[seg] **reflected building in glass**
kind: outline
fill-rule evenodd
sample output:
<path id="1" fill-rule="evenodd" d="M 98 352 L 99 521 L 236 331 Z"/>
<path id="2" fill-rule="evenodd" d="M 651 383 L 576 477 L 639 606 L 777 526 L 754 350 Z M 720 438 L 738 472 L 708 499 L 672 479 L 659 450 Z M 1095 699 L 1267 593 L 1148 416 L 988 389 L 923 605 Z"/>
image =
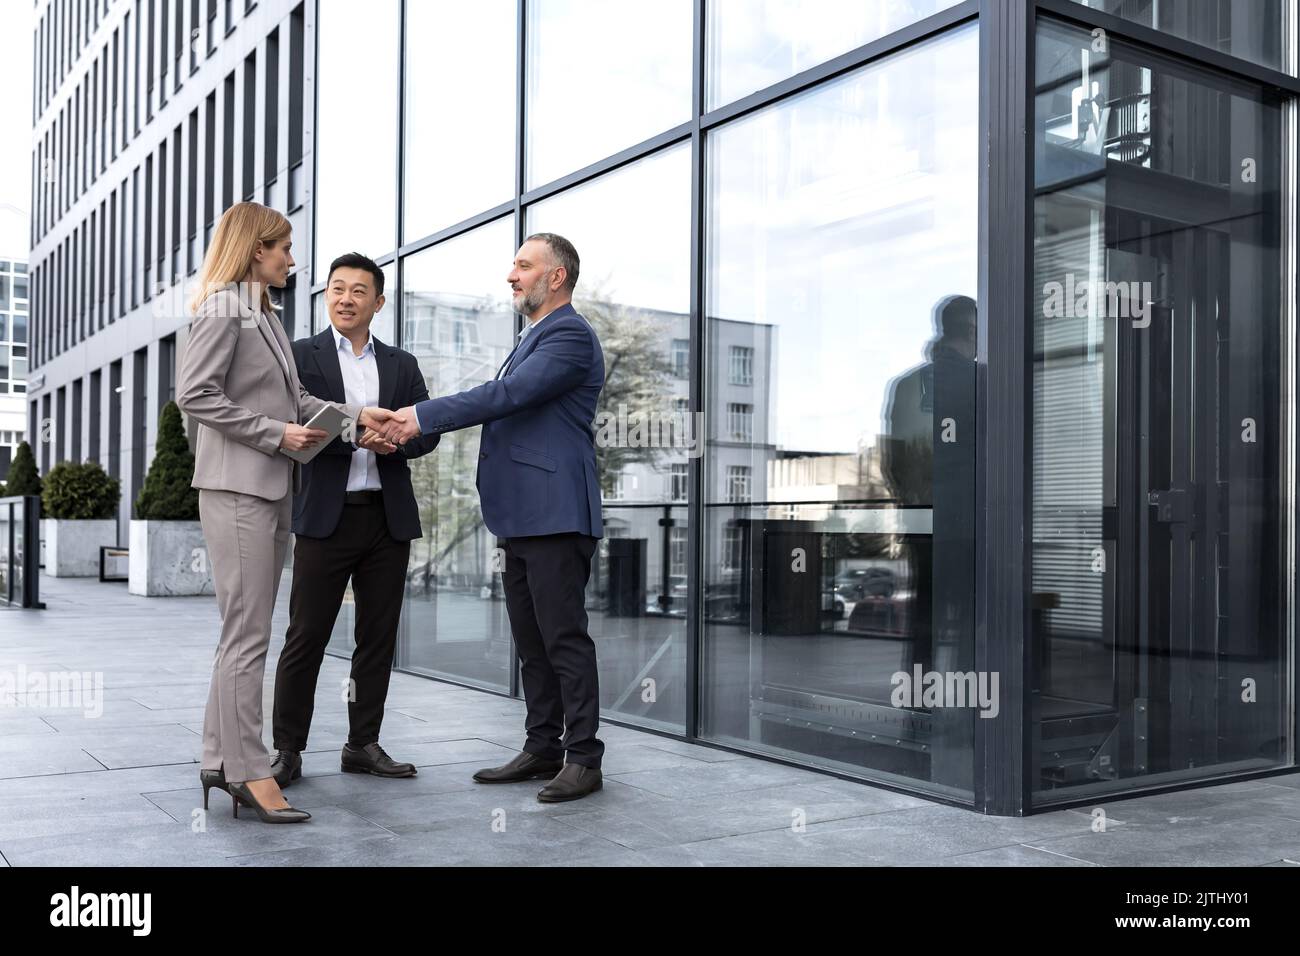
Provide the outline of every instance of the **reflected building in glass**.
<path id="1" fill-rule="evenodd" d="M 139 126 L 155 151 L 104 160 L 129 199 L 84 223 L 64 179 L 37 187 L 31 359 L 46 381 L 29 399 L 29 424 L 63 415 L 58 394 L 93 365 L 107 443 L 147 442 L 167 347 L 101 335 L 97 287 L 69 286 L 104 226 L 147 225 L 109 281 L 107 319 L 141 329 L 135 298 L 188 263 L 189 237 L 238 197 L 258 195 L 291 211 L 300 270 L 283 315 L 298 337 L 321 329 L 327 263 L 355 249 L 384 266 L 388 298 L 373 334 L 416 355 L 433 396 L 493 379 L 522 330 L 504 281 L 515 249 L 534 231 L 563 233 L 583 257 L 575 304 L 601 336 L 607 377 L 595 434 L 606 531 L 586 590 L 605 720 L 796 764 L 994 814 L 1019 815 L 1120 794 L 1267 774 L 1295 766 L 1296 111 L 1296 11 L 1284 0 L 1088 0 L 667 0 L 651 16 L 625 0 L 492 0 L 457 6 L 409 0 L 258 2 L 180 83 L 172 58 L 139 41 L 151 66 Z M 477 505 L 478 428 L 450 434 L 412 469 L 425 537 L 412 544 L 397 667 L 513 697 L 521 694 L 501 585 L 498 550 Z M 131 36 L 173 37 L 169 2 L 108 3 Z M 57 120 L 40 119 L 37 163 L 60 156 Z M 350 654 L 352 605 L 345 601 L 330 650 Z M 41 30 L 63 3 L 41 0 Z M 123 470 L 148 458 L 123 452 Z"/>

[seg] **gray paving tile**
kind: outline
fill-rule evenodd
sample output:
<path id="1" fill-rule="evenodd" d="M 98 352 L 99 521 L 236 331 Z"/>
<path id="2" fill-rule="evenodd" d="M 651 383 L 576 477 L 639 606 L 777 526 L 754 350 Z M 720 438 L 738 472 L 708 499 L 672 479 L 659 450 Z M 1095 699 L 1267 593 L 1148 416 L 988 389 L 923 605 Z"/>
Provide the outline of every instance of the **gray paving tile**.
<path id="1" fill-rule="evenodd" d="M 57 733 L 56 728 L 42 718 L 34 716 L 20 716 L 12 719 L 0 721 L 0 737 L 17 735 L 26 736 L 37 734 L 46 735 Z"/>
<path id="2" fill-rule="evenodd" d="M 141 865 L 158 866 L 220 863 L 224 857 L 271 850 L 323 845 L 387 835 L 383 829 L 341 808 L 324 807 L 314 812 L 311 820 L 302 824 L 272 825 L 259 822 L 250 810 L 242 809 L 238 819 L 232 817 L 228 798 L 214 803 L 209 814 L 195 816 L 190 822 L 142 827 L 112 827 L 94 831 L 0 842 L 0 849 L 14 866 L 31 865 Z"/>
<path id="3" fill-rule="evenodd" d="M 0 813 L 0 843 L 25 838 L 95 831 L 118 827 L 127 827 L 172 823 L 173 819 L 140 794 L 124 793 L 105 799 L 94 799 L 81 796 L 53 796 L 42 794 L 34 795 L 21 803 L 11 802 Z"/>
<path id="4" fill-rule="evenodd" d="M 1287 788 L 1278 787 L 1262 779 L 1222 784 L 1217 786 L 1101 802 L 1095 805 L 1104 810 L 1107 817 L 1114 820 L 1150 823 L 1163 821 L 1174 822 L 1187 818 L 1196 818 L 1206 822 L 1216 819 L 1228 819 L 1239 813 L 1245 803 L 1287 793 Z M 1300 799 L 1296 799 L 1296 807 L 1300 810 Z"/>
<path id="5" fill-rule="evenodd" d="M 606 806 L 586 800 L 572 804 L 574 809 L 565 815 L 565 821 L 626 847 L 638 849 L 688 843 L 753 832 L 791 828 L 798 821 L 806 824 L 853 818 L 933 804 L 926 801 L 877 789 L 860 788 L 863 792 L 850 797 L 832 793 L 807 783 L 730 793 L 702 794 L 687 801 L 665 798 Z"/>
<path id="6" fill-rule="evenodd" d="M 468 827 L 462 820 L 449 820 L 424 826 L 404 828 L 391 838 L 319 845 L 304 849 L 261 853 L 232 857 L 231 864 L 249 866 L 536 866 L 563 862 L 572 865 L 618 855 L 621 849 L 561 822 L 543 817 L 506 816 L 504 829 L 492 829 L 491 822 L 477 821 Z"/>
<path id="7" fill-rule="evenodd" d="M 52 715 L 43 719 L 46 724 L 59 732 L 98 731 L 115 731 L 122 728 L 160 726 L 170 724 L 202 723 L 204 708 L 201 703 L 197 706 L 154 710 L 138 706 L 130 709 L 108 708 L 104 714 L 97 718 L 78 715 Z"/>
<path id="8" fill-rule="evenodd" d="M 175 737 L 171 736 L 152 738 L 142 735 L 125 733 L 111 741 L 85 741 L 82 745 L 85 751 L 109 769 L 152 766 L 167 764 L 198 763 L 202 754 L 202 741 L 200 736 L 175 725 L 183 736 Z"/>
<path id="9" fill-rule="evenodd" d="M 1086 861 L 1068 857 L 1060 853 L 1022 845 L 1013 845 L 971 852 L 943 858 L 938 861 L 938 865 L 958 867 L 1092 867 L 1098 865 Z"/>
<path id="10" fill-rule="evenodd" d="M 96 763 L 92 771 L 55 775 L 0 779 L 0 813 L 10 806 L 22 804 L 35 797 L 82 797 L 86 799 L 105 799 L 125 793 L 136 794 L 195 786 L 198 779 L 198 769 L 193 763 L 156 767 L 130 768 L 118 770 L 105 770 Z"/>
<path id="11" fill-rule="evenodd" d="M 679 799 L 687 799 L 706 794 L 753 790 L 777 785 L 797 783 L 813 783 L 822 778 L 815 773 L 757 760 L 748 760 L 706 764 L 692 768 L 690 773 L 683 773 L 673 768 L 629 772 L 616 775 L 620 782 Z"/>
<path id="12" fill-rule="evenodd" d="M 686 768 L 686 773 L 692 768 L 697 768 L 709 762 L 701 760 L 695 756 L 652 747 L 639 743 L 622 743 L 615 746 L 607 746 L 605 754 L 602 759 L 602 774 L 608 776 L 650 770 L 659 770 L 671 768 Z"/>
<path id="13" fill-rule="evenodd" d="M 748 759 L 745 755 L 674 740 L 656 735 L 642 735 L 641 745 L 650 748 L 691 757 L 704 762 L 723 762 Z"/>
<path id="14" fill-rule="evenodd" d="M 0 779 L 67 774 L 83 771 L 104 769 L 103 765 L 89 754 L 74 746 L 57 746 L 52 742 L 44 747 L 5 753 L 0 759 Z"/>
<path id="15" fill-rule="evenodd" d="M 1029 845 L 1107 866 L 1254 866 L 1285 858 L 1300 859 L 1300 824 L 1276 818 L 1239 816 L 1231 820 L 1211 823 L 1186 818 L 1174 823 L 1130 823 L 1101 832 L 1089 832 L 1083 835 L 1044 840 L 1025 840 Z"/>
<path id="16" fill-rule="evenodd" d="M 0 850 L 12 866 L 171 866 L 183 867 L 220 865 L 225 857 L 210 845 L 195 841 L 187 828 L 177 824 L 164 826 L 114 827 L 94 831 L 0 842 Z"/>

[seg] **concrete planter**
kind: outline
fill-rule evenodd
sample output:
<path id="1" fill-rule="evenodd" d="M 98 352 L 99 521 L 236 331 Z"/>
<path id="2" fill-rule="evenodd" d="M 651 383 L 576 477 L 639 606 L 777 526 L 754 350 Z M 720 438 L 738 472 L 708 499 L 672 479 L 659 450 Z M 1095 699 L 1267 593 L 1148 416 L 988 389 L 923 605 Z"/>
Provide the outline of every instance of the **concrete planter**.
<path id="1" fill-rule="evenodd" d="M 143 596 L 176 596 L 211 595 L 215 593 L 211 566 L 200 521 L 179 521 L 131 520 L 130 525 L 128 592 Z"/>
<path id="2" fill-rule="evenodd" d="M 117 519 L 65 519 L 43 518 L 41 522 L 45 548 L 45 573 L 55 577 L 99 577 L 99 547 L 117 545 Z"/>

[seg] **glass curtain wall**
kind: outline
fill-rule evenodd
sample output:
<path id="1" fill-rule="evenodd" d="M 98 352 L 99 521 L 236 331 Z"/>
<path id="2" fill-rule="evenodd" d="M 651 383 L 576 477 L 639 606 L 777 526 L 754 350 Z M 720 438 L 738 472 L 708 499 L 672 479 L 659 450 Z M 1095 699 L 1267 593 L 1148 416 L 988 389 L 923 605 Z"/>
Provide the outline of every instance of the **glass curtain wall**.
<path id="1" fill-rule="evenodd" d="M 530 231 L 565 233 L 583 256 L 576 301 L 604 342 L 608 383 L 601 410 L 615 432 L 597 436 L 607 529 L 587 592 L 607 717 L 971 802 L 976 731 L 993 689 L 975 674 L 976 366 L 980 80 L 977 3 L 939 0 L 801 4 L 788 0 L 670 0 L 650 15 L 629 0 L 374 1 L 360 20 L 338 0 L 318 0 L 314 294 L 332 257 L 356 249 L 380 260 L 391 274 L 383 336 L 418 355 L 431 395 L 473 386 L 494 374 L 520 327 L 505 298 L 510 257 Z M 1112 44 L 1098 53 L 1089 30 L 1061 25 L 1039 7 L 1034 102 L 1034 288 L 1060 282 L 1063 317 L 1033 314 L 1031 477 L 1033 687 L 1025 688 L 1035 803 L 1151 782 L 1284 764 L 1291 759 L 1286 567 L 1285 306 L 1282 289 L 1285 102 L 1184 60 Z M 413 547 L 398 666 L 506 693 L 518 688 L 499 576 L 474 489 L 477 428 L 453 435 L 415 469 L 425 538 Z M 1290 4 L 1261 0 L 1269 28 L 1239 3 L 1052 2 L 1083 17 L 1112 15 L 1268 68 L 1289 69 Z M 1102 306 L 1122 282 L 1146 314 L 1114 321 Z M 1100 280 L 1101 298 L 1081 304 L 1063 291 Z M 922 692 L 932 674 L 948 681 L 938 700 Z M 632 439 L 637 414 L 657 425 Z"/>

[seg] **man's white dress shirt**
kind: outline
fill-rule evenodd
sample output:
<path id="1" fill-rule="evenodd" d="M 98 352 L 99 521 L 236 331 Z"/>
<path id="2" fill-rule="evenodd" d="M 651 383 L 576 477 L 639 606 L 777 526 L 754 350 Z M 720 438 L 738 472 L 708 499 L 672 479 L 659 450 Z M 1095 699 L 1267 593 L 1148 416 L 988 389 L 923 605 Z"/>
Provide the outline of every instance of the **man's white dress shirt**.
<path id="1" fill-rule="evenodd" d="M 350 341 L 331 325 L 336 344 L 336 348 L 344 386 L 346 403 L 376 408 L 379 398 L 379 377 L 373 346 L 373 337 L 369 335 L 360 355 L 355 355 Z M 346 488 L 348 492 L 366 490 L 381 490 L 381 484 L 375 460 L 375 453 L 367 449 L 357 447 L 352 455 Z"/>

